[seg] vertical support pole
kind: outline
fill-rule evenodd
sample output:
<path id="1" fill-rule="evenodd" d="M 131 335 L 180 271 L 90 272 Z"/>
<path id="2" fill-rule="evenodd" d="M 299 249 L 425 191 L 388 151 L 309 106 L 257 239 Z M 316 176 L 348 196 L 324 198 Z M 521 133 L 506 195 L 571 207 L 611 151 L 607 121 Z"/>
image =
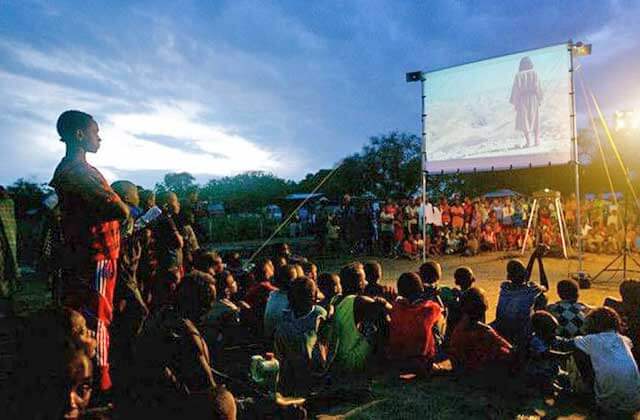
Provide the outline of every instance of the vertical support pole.
<path id="1" fill-rule="evenodd" d="M 579 273 L 583 272 L 583 252 L 582 233 L 581 210 L 580 174 L 580 169 L 577 133 L 576 110 L 574 79 L 575 70 L 574 63 L 574 45 L 572 41 L 569 41 L 570 63 L 570 83 L 571 115 L 571 121 L 573 153 L 573 162 L 575 170 L 576 209 L 576 226 L 578 256 L 578 271 Z"/>
<path id="2" fill-rule="evenodd" d="M 427 179 L 427 173 L 426 166 L 427 162 L 426 143 L 427 139 L 426 126 L 426 86 L 424 76 L 424 74 L 421 74 L 421 120 L 422 124 L 421 131 L 421 161 L 422 183 L 422 234 L 423 240 L 422 261 L 425 262 L 427 253 L 426 244 L 427 243 L 426 236 L 427 232 L 426 225 L 426 201 Z"/>
<path id="3" fill-rule="evenodd" d="M 555 198 L 554 204 L 556 209 L 556 215 L 559 229 L 560 233 L 563 252 L 563 255 L 565 259 L 568 257 L 567 253 L 567 249 L 565 237 L 566 233 L 563 228 L 563 221 L 562 214 L 561 201 L 559 198 Z"/>
<path id="4" fill-rule="evenodd" d="M 535 198 L 534 199 L 531 210 L 530 209 L 530 214 L 526 231 L 521 250 L 521 255 L 524 255 L 529 236 L 530 236 L 533 222 L 534 214 L 536 218 L 537 216 L 537 210 L 538 200 L 539 199 Z"/>

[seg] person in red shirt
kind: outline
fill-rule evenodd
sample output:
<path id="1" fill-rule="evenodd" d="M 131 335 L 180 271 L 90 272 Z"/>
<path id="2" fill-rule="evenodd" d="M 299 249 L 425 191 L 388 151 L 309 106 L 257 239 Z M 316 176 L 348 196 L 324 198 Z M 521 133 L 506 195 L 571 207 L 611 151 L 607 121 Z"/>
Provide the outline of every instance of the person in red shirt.
<path id="1" fill-rule="evenodd" d="M 423 373 L 428 372 L 431 368 L 432 362 L 436 354 L 436 345 L 432 329 L 442 313 L 441 307 L 436 302 L 420 299 L 424 290 L 420 277 L 415 273 L 404 273 L 398 278 L 397 285 L 399 297 L 394 303 L 390 313 L 389 337 L 387 351 L 389 359 L 397 362 L 403 367 L 417 370 Z"/>
<path id="2" fill-rule="evenodd" d="M 490 326 L 484 323 L 488 305 L 485 293 L 481 288 L 473 287 L 463 293 L 461 300 L 462 319 L 457 324 L 452 334 L 448 352 L 454 370 L 477 371 L 494 368 L 498 368 L 503 364 L 511 359 L 512 347 L 510 343 L 502 337 Z"/>
<path id="3" fill-rule="evenodd" d="M 445 226 L 449 226 L 451 219 L 450 208 L 446 198 L 442 197 L 440 201 L 440 205 L 439 205 L 441 213 L 442 223 Z"/>
<path id="4" fill-rule="evenodd" d="M 247 322 L 254 327 L 260 334 L 262 331 L 266 306 L 270 293 L 278 289 L 271 281 L 274 275 L 275 271 L 274 265 L 270 259 L 265 258 L 257 263 L 253 273 L 255 282 L 247 291 L 244 299 L 251 309 L 248 314 Z"/>
<path id="5" fill-rule="evenodd" d="M 111 386 L 108 357 L 109 349 L 109 326 L 112 319 L 113 299 L 120 248 L 120 221 L 129 218 L 129 208 L 112 189 L 100 172 L 86 161 L 86 153 L 97 153 L 101 142 L 98 125 L 91 115 L 78 111 L 65 111 L 57 120 L 57 131 L 66 147 L 66 154 L 57 167 L 50 185 L 54 187 L 60 200 L 62 229 L 65 240 L 62 262 L 65 274 L 62 294 L 63 304 L 80 311 L 86 317 L 89 328 L 96 332 L 98 344 L 97 353 L 101 390 L 108 390 Z"/>
<path id="6" fill-rule="evenodd" d="M 453 206 L 450 207 L 450 212 L 452 220 L 451 224 L 454 230 L 459 231 L 463 229 L 465 224 L 464 219 L 465 214 L 463 206 L 460 204 L 459 200 L 456 200 Z"/>

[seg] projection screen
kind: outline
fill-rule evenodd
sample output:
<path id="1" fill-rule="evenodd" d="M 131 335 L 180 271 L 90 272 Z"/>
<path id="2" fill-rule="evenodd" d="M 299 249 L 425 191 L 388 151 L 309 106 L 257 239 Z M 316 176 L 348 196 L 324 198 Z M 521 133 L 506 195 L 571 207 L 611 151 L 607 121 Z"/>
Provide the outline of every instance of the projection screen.
<path id="1" fill-rule="evenodd" d="M 571 159 L 571 142 L 570 55 L 567 43 L 558 45 L 504 56 L 425 73 L 427 104 L 426 170 L 430 172 L 480 171 L 560 164 L 567 164 Z"/>

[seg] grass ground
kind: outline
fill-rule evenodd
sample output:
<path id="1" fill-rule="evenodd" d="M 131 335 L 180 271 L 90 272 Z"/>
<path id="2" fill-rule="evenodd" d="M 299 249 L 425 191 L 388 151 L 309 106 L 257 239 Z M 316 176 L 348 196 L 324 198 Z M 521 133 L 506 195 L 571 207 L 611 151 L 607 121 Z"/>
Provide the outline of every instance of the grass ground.
<path id="1" fill-rule="evenodd" d="M 462 380 L 446 374 L 407 382 L 392 374 L 382 373 L 370 379 L 371 397 L 364 400 L 356 401 L 342 398 L 340 403 L 330 404 L 314 411 L 318 418 L 327 419 L 339 418 L 358 419 L 444 419 L 489 418 L 521 419 L 536 418 L 596 418 L 587 402 L 578 400 L 545 401 L 532 390 L 514 386 L 512 381 L 506 381 L 502 378 L 475 380 Z M 453 286 L 453 272 L 459 265 L 468 265 L 473 269 L 478 280 L 477 285 L 485 289 L 490 303 L 489 320 L 494 319 L 500 283 L 504 280 L 508 256 L 503 253 L 490 253 L 471 258 L 448 256 L 440 259 L 444 271 L 443 285 Z M 26 275 L 15 300 L 18 314 L 25 315 L 47 304 L 49 300 L 46 286 L 31 275 Z M 606 296 L 618 296 L 618 286 L 622 278 L 620 275 L 608 282 L 609 276 L 605 276 L 590 289 L 581 291 L 581 301 L 591 305 L 601 305 Z M 577 261 L 549 258 L 544 262 L 551 285 L 550 302 L 557 300 L 555 286 L 558 280 L 577 270 Z M 416 270 L 420 263 L 416 261 L 382 259 L 385 284 L 395 284 L 395 279 L 403 272 Z M 606 265 L 613 257 L 598 255 L 585 255 L 585 271 L 593 275 Z M 317 259 L 320 271 L 335 270 L 350 259 L 338 258 Z M 338 383 L 343 378 L 334 378 Z"/>

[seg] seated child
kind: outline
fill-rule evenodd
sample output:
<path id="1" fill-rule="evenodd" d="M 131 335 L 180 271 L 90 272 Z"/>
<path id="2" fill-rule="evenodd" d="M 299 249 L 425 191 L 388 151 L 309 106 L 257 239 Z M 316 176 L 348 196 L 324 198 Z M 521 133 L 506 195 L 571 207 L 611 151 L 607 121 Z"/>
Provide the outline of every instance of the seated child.
<path id="1" fill-rule="evenodd" d="M 419 269 L 419 274 L 424 287 L 423 299 L 435 301 L 437 303 L 442 307 L 444 306 L 439 296 L 439 290 L 438 283 L 442 276 L 442 270 L 440 264 L 433 260 L 429 260 L 421 265 Z"/>
<path id="2" fill-rule="evenodd" d="M 261 332 L 263 328 L 265 309 L 267 301 L 271 292 L 278 289 L 272 284 L 272 280 L 274 273 L 274 265 L 270 259 L 266 258 L 259 261 L 254 268 L 252 275 L 253 284 L 248 286 L 244 299 L 251 309 L 249 322 L 256 331 Z"/>
<path id="3" fill-rule="evenodd" d="M 265 337 L 269 338 L 273 337 L 275 330 L 283 315 L 285 310 L 289 307 L 288 295 L 290 286 L 292 281 L 299 276 L 297 268 L 293 265 L 287 265 L 278 269 L 275 276 L 275 285 L 278 289 L 271 292 L 266 304 L 264 316 L 264 328 L 263 332 Z"/>
<path id="4" fill-rule="evenodd" d="M 317 291 L 315 283 L 311 279 L 304 277 L 299 277 L 291 283 L 289 294 L 290 309 L 286 309 L 282 318 L 275 331 L 275 349 L 276 355 L 281 364 L 280 389 L 284 395 L 303 395 L 308 392 L 311 384 L 312 374 L 324 370 L 324 358 L 319 347 L 318 332 L 322 322 L 327 318 L 327 312 L 322 307 L 315 305 Z"/>
<path id="5" fill-rule="evenodd" d="M 441 296 L 444 304 L 447 310 L 447 325 L 446 329 L 447 333 L 447 341 L 455 327 L 462 317 L 461 304 L 461 299 L 464 292 L 470 288 L 475 281 L 475 277 L 470 267 L 463 266 L 456 269 L 454 273 L 454 281 L 457 288 L 450 288 L 446 287 L 441 289 Z"/>
<path id="6" fill-rule="evenodd" d="M 511 345 L 490 326 L 482 322 L 485 318 L 488 305 L 483 289 L 472 287 L 463 294 L 461 301 L 462 319 L 456 326 L 451 336 L 448 351 L 454 370 L 477 371 L 496 367 L 501 363 L 510 361 L 512 349 Z"/>
<path id="7" fill-rule="evenodd" d="M 636 280 L 629 279 L 622 281 L 619 287 L 619 292 L 622 298 L 622 302 L 609 297 L 605 299 L 604 306 L 611 307 L 619 314 L 623 321 L 624 329 L 625 334 L 630 338 L 633 344 L 632 350 L 637 364 L 640 360 L 640 281 Z"/>
<path id="8" fill-rule="evenodd" d="M 431 260 L 422 264 L 419 269 L 419 274 L 422 281 L 424 290 L 422 294 L 422 299 L 432 301 L 438 304 L 442 310 L 442 312 L 434 327 L 435 338 L 437 347 L 440 347 L 444 341 L 446 329 L 446 308 L 440 296 L 440 291 L 438 283 L 442 275 L 442 270 L 440 264 Z"/>
<path id="9" fill-rule="evenodd" d="M 248 305 L 242 301 L 234 301 L 238 290 L 237 284 L 231 272 L 224 271 L 215 275 L 217 298 L 208 312 L 204 315 L 202 323 L 202 331 L 210 346 L 214 360 L 218 360 L 217 353 L 226 344 L 235 342 L 244 330 L 240 329 L 241 321 L 245 311 L 249 309 Z"/>
<path id="10" fill-rule="evenodd" d="M 336 273 L 321 273 L 318 279 L 317 286 L 323 297 L 323 300 L 319 302 L 319 305 L 323 307 L 328 313 L 330 318 L 333 314 L 334 306 L 337 299 L 342 293 L 340 278 Z"/>
<path id="11" fill-rule="evenodd" d="M 418 247 L 416 241 L 413 237 L 408 237 L 403 240 L 402 245 L 402 256 L 411 260 L 418 259 Z"/>
<path id="12" fill-rule="evenodd" d="M 548 306 L 548 311 L 555 317 L 558 322 L 556 335 L 566 338 L 572 338 L 583 333 L 582 328 L 583 328 L 585 319 L 591 308 L 584 304 L 578 302 L 579 294 L 578 284 L 572 280 L 566 279 L 558 282 L 557 287 L 557 292 L 561 300 Z"/>
<path id="13" fill-rule="evenodd" d="M 381 297 L 373 298 L 363 295 L 366 283 L 364 270 L 361 263 L 351 263 L 341 269 L 340 274 L 341 283 L 343 288 L 343 295 L 336 304 L 331 336 L 331 349 L 335 351 L 334 365 L 339 371 L 348 372 L 363 372 L 369 365 L 370 359 L 384 348 L 385 331 L 387 331 L 387 313 L 391 308 L 387 301 Z"/>
<path id="14" fill-rule="evenodd" d="M 515 345 L 525 345 L 531 332 L 531 316 L 534 310 L 538 308 L 537 301 L 544 299 L 544 293 L 546 289 L 532 282 L 527 282 L 528 274 L 527 270 L 521 262 L 515 259 L 509 261 L 507 265 L 507 280 L 501 284 L 500 292 L 496 314 L 496 319 L 492 325 L 498 333 Z"/>
<path id="15" fill-rule="evenodd" d="M 383 296 L 384 290 L 383 286 L 378 283 L 382 278 L 383 274 L 382 267 L 380 263 L 376 261 L 371 261 L 364 264 L 364 270 L 367 284 L 364 291 L 367 296 L 375 297 L 379 296 Z"/>
<path id="16" fill-rule="evenodd" d="M 471 233 L 466 243 L 464 251 L 464 255 L 467 256 L 474 256 L 478 254 L 480 250 L 480 244 L 475 234 Z"/>
<path id="17" fill-rule="evenodd" d="M 543 395 L 553 395 L 554 391 L 565 390 L 570 390 L 570 383 L 568 375 L 561 367 L 562 359 L 570 354 L 559 352 L 563 347 L 556 336 L 556 332 L 559 325 L 557 320 L 549 312 L 543 311 L 536 311 L 531 318 L 533 334 L 529 343 L 525 373 L 527 383 L 538 387 L 542 391 Z M 567 345 L 567 351 L 571 347 Z"/>
<path id="18" fill-rule="evenodd" d="M 612 413 L 621 412 L 633 413 L 640 410 L 640 374 L 636 363 L 631 353 L 632 344 L 630 339 L 620 334 L 621 320 L 617 313 L 610 308 L 602 307 L 594 310 L 586 317 L 586 328 L 587 335 L 574 338 L 575 347 L 588 355 L 593 368 L 594 378 L 594 388 L 597 406 L 604 411 Z"/>
<path id="19" fill-rule="evenodd" d="M 401 366 L 411 369 L 417 369 L 422 372 L 427 372 L 431 369 L 431 365 L 437 350 L 432 328 L 441 315 L 442 309 L 437 303 L 427 300 L 422 300 L 423 286 L 419 276 L 415 273 L 404 273 L 398 279 L 397 286 L 399 297 L 393 304 L 390 314 L 389 336 L 387 351 L 389 359 L 400 362 Z"/>

